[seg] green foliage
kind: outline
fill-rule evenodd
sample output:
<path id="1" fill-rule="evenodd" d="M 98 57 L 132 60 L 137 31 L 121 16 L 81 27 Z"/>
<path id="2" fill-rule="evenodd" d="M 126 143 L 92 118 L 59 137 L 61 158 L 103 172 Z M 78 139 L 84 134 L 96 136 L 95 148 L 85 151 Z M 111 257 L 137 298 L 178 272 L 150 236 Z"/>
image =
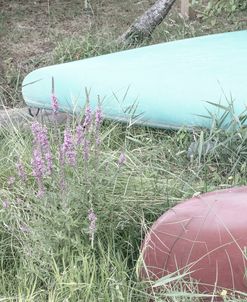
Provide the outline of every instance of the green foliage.
<path id="1" fill-rule="evenodd" d="M 247 4 L 245 0 L 212 0 L 208 2 L 207 11 L 211 13 L 210 14 L 214 13 L 212 14 L 232 13 L 237 12 L 235 11 L 246 10 L 247 8 Z"/>
<path id="2" fill-rule="evenodd" d="M 247 133 L 246 124 L 247 116 L 246 111 L 239 113 L 235 112 L 234 103 L 231 99 L 226 107 L 216 103 L 208 103 L 209 108 L 208 109 L 209 115 L 204 117 L 212 120 L 212 125 L 210 131 L 201 130 L 200 133 L 195 135 L 195 141 L 191 146 L 188 156 L 193 155 L 199 163 L 204 162 L 214 162 L 217 167 L 221 166 L 225 168 L 221 171 L 232 180 L 232 176 L 239 178 L 244 177 L 246 174 L 247 146 Z"/>
<path id="3" fill-rule="evenodd" d="M 117 44 L 113 37 L 95 36 L 89 34 L 81 40 L 75 37 L 69 39 L 65 39 L 60 42 L 58 42 L 53 54 L 53 59 L 55 63 L 62 63 L 75 60 L 83 59 L 96 56 L 110 53 L 118 51 L 123 50 L 122 46 Z"/>

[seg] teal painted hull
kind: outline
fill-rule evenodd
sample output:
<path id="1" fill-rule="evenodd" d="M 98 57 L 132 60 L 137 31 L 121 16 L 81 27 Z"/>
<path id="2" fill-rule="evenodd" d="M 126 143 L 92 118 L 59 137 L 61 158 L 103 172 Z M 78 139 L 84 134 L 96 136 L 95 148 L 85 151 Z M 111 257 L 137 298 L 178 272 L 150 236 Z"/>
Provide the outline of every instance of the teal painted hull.
<path id="1" fill-rule="evenodd" d="M 198 115 L 208 115 L 206 108 L 211 111 L 215 111 L 214 106 L 210 106 L 207 101 L 224 104 L 232 97 L 234 101 L 236 113 L 243 112 L 247 104 L 247 31 L 236 32 L 220 34 L 165 43 L 111 54 L 42 68 L 36 70 L 27 75 L 23 82 L 22 93 L 26 104 L 31 107 L 51 108 L 52 77 L 54 78 L 55 94 L 58 98 L 60 109 L 64 111 L 79 112 L 85 105 L 85 88 L 90 91 L 90 100 L 92 107 L 96 107 L 99 95 L 102 102 L 104 116 L 113 120 L 132 121 L 156 127 L 172 128 L 201 126 L 210 127 L 210 121 Z"/>

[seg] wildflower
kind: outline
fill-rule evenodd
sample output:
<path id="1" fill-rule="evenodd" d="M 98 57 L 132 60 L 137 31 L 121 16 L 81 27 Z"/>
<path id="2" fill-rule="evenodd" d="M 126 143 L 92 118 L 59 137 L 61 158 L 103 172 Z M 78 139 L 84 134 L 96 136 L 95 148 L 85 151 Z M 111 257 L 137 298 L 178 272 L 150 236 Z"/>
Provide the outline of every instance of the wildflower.
<path id="1" fill-rule="evenodd" d="M 2 203 L 3 208 L 5 208 L 5 209 L 9 207 L 9 203 L 8 200 L 3 200 Z"/>
<path id="2" fill-rule="evenodd" d="M 27 177 L 25 171 L 24 166 L 21 160 L 20 159 L 18 163 L 16 163 L 16 166 L 18 175 L 23 182 L 25 182 Z"/>
<path id="3" fill-rule="evenodd" d="M 95 121 L 96 129 L 100 129 L 99 128 L 103 120 L 103 118 L 102 111 L 100 106 L 98 106 L 96 110 L 95 117 Z"/>
<path id="4" fill-rule="evenodd" d="M 45 169 L 44 162 L 41 155 L 40 151 L 37 149 L 36 148 L 33 152 L 33 158 L 31 162 L 33 169 L 33 176 L 38 179 L 41 179 L 44 175 Z"/>
<path id="5" fill-rule="evenodd" d="M 37 197 L 43 197 L 43 196 L 45 192 L 43 184 L 41 183 L 39 187 L 39 189 L 37 193 Z"/>
<path id="6" fill-rule="evenodd" d="M 34 139 L 34 142 L 38 147 L 40 144 L 41 148 L 46 148 L 48 144 L 47 131 L 47 129 L 40 124 L 40 123 L 36 121 L 32 123 L 31 128 Z"/>
<path id="7" fill-rule="evenodd" d="M 65 157 L 63 151 L 63 144 L 60 148 L 59 153 L 59 154 L 60 172 L 59 170 L 60 174 L 60 178 L 59 182 L 60 186 L 60 190 L 63 191 L 65 188 L 65 180 L 64 171 Z"/>
<path id="8" fill-rule="evenodd" d="M 84 127 L 83 129 L 82 125 L 79 124 L 76 128 L 76 135 L 77 141 L 76 139 L 76 144 L 79 145 L 82 143 L 84 136 Z"/>
<path id="9" fill-rule="evenodd" d="M 89 104 L 88 103 L 85 109 L 85 116 L 83 124 L 83 127 L 86 131 L 90 126 L 92 121 L 92 114 L 91 109 Z"/>
<path id="10" fill-rule="evenodd" d="M 23 224 L 19 226 L 20 230 L 24 233 L 29 233 L 30 231 L 29 227 L 27 225 Z"/>
<path id="11" fill-rule="evenodd" d="M 59 107 L 57 98 L 53 92 L 51 95 L 51 105 L 54 116 L 55 115 L 59 112 L 58 111 Z"/>
<path id="12" fill-rule="evenodd" d="M 47 165 L 46 168 L 48 175 L 50 175 L 52 171 L 53 167 L 52 160 L 52 155 L 50 151 L 49 149 L 49 152 L 45 153 L 45 157 L 44 155 L 46 162 Z"/>
<path id="13" fill-rule="evenodd" d="M 63 165 L 66 158 L 68 162 L 71 166 L 75 166 L 76 162 L 76 154 L 73 141 L 73 137 L 71 132 L 69 129 L 65 129 L 64 134 L 64 140 L 63 144 L 61 148 L 60 155 Z"/>
<path id="14" fill-rule="evenodd" d="M 85 138 L 83 141 L 84 158 L 85 161 L 88 161 L 89 157 L 89 141 Z"/>
<path id="15" fill-rule="evenodd" d="M 122 152 L 120 155 L 119 159 L 118 160 L 118 166 L 120 167 L 125 164 L 126 160 L 126 157 L 124 153 Z"/>
<path id="16" fill-rule="evenodd" d="M 65 188 L 65 181 L 64 174 L 62 171 L 60 175 L 60 179 L 59 183 L 61 191 L 63 191 Z"/>
<path id="17" fill-rule="evenodd" d="M 21 204 L 23 201 L 19 198 L 17 198 L 16 201 L 17 204 Z"/>
<path id="18" fill-rule="evenodd" d="M 102 111 L 100 106 L 98 106 L 96 110 L 95 117 L 95 135 L 96 145 L 99 145 L 100 144 L 100 140 L 99 133 L 100 127 L 103 120 Z"/>
<path id="19" fill-rule="evenodd" d="M 54 79 L 52 76 L 52 85 L 51 100 L 51 106 L 53 111 L 54 117 L 57 113 L 59 108 L 57 97 L 55 96 L 54 89 L 55 91 L 54 85 L 55 87 L 54 83 Z"/>
<path id="20" fill-rule="evenodd" d="M 31 161 L 33 172 L 33 176 L 35 177 L 39 187 L 39 190 L 37 194 L 38 197 L 42 196 L 44 193 L 43 179 L 46 170 L 44 161 L 40 152 L 38 149 L 34 149 L 33 153 L 33 157 Z"/>
<path id="21" fill-rule="evenodd" d="M 7 182 L 9 186 L 12 186 L 15 182 L 15 177 L 11 176 L 9 177 Z"/>
<path id="22" fill-rule="evenodd" d="M 34 122 L 31 127 L 34 139 L 34 144 L 35 142 L 36 148 L 40 149 L 45 158 L 47 167 L 46 168 L 48 174 L 51 174 L 52 170 L 52 156 L 50 147 L 47 133 L 47 129 L 37 122 Z"/>
<path id="23" fill-rule="evenodd" d="M 96 144 L 97 146 L 100 145 L 101 141 L 99 137 L 100 136 L 96 136 Z"/>
<path id="24" fill-rule="evenodd" d="M 96 230 L 96 223 L 97 217 L 94 212 L 92 208 L 91 209 L 90 208 L 88 212 L 89 228 L 89 238 L 91 241 L 93 246 L 93 244 L 94 237 Z"/>

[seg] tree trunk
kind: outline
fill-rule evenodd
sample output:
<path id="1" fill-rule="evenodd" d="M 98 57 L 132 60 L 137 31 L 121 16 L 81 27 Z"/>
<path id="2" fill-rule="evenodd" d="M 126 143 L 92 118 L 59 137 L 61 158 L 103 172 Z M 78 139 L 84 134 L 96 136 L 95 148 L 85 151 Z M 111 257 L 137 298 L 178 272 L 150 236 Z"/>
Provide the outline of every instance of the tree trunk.
<path id="1" fill-rule="evenodd" d="M 129 28 L 125 33 L 118 38 L 118 42 L 124 44 L 136 44 L 142 42 L 146 38 L 150 37 L 152 33 L 156 26 L 160 24 L 166 16 L 175 2 L 177 0 L 157 0 L 155 4 L 146 11 L 143 15 L 136 19 L 136 20 Z"/>
<path id="2" fill-rule="evenodd" d="M 189 0 L 181 0 L 181 14 L 184 18 L 188 19 L 189 17 Z"/>

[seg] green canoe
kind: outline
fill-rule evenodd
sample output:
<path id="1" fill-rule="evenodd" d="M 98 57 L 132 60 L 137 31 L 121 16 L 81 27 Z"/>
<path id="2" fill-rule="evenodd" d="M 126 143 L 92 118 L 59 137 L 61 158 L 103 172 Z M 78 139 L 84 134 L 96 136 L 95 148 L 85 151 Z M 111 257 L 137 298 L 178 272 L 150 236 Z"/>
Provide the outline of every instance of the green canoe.
<path id="1" fill-rule="evenodd" d="M 96 107 L 100 97 L 105 118 L 122 121 L 132 121 L 156 127 L 172 128 L 201 126 L 210 127 L 210 120 L 200 116 L 208 114 L 207 110 L 215 111 L 217 107 L 211 106 L 206 102 L 226 104 L 230 99 L 234 99 L 235 109 L 237 114 L 245 110 L 247 102 L 247 31 L 234 32 L 212 35 L 182 40 L 134 49 L 77 61 L 41 68 L 34 71 L 27 75 L 23 82 L 22 93 L 26 104 L 31 107 L 51 108 L 52 77 L 54 81 L 55 93 L 58 99 L 61 111 L 78 112 L 85 106 L 85 88 L 90 92 L 91 107 Z"/>

